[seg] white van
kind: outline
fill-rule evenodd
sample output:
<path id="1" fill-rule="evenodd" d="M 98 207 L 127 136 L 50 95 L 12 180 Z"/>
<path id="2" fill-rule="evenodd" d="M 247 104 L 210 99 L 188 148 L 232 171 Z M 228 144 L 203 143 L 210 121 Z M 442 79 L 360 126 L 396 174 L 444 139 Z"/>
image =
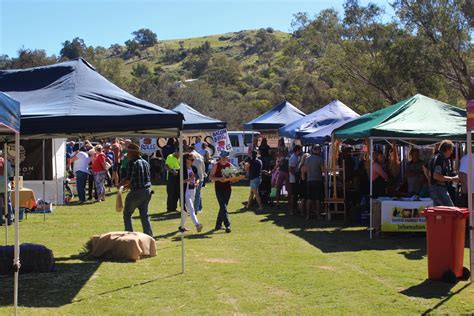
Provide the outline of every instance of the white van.
<path id="1" fill-rule="evenodd" d="M 230 157 L 231 162 L 235 165 L 239 163 L 244 160 L 247 156 L 249 146 L 252 142 L 252 138 L 258 138 L 260 134 L 259 132 L 247 131 L 228 131 L 229 138 L 232 146 L 232 151 Z"/>

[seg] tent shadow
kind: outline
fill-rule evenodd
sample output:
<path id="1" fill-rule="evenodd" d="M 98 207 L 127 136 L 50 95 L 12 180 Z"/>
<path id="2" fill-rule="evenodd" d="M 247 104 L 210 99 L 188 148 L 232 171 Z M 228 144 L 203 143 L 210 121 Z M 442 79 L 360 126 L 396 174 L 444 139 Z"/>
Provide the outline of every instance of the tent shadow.
<path id="1" fill-rule="evenodd" d="M 325 253 L 346 252 L 350 252 L 370 250 L 401 250 L 400 254 L 404 255 L 408 260 L 421 260 L 426 253 L 426 240 L 424 235 L 414 235 L 397 234 L 385 235 L 381 238 L 377 237 L 370 241 L 369 234 L 366 228 L 349 224 L 342 222 L 335 222 L 323 220 L 317 221 L 313 218 L 308 220 L 300 216 L 291 216 L 280 210 L 268 210 L 270 211 L 258 212 L 256 214 L 266 216 L 260 221 L 265 222 L 272 222 L 276 225 L 290 231 L 290 233 L 301 238 L 318 249 Z"/>
<path id="2" fill-rule="evenodd" d="M 43 273 L 21 274 L 19 280 L 20 285 L 19 292 L 19 306 L 30 307 L 58 307 L 72 303 L 74 299 L 79 292 L 85 285 L 99 267 L 101 263 L 96 261 L 84 261 L 80 262 L 68 263 L 62 262 L 56 263 L 56 267 L 57 271 L 52 273 Z M 0 289 L 0 306 L 13 305 L 13 278 L 9 276 L 7 277 L 0 277 L 0 281 L 3 285 Z"/>

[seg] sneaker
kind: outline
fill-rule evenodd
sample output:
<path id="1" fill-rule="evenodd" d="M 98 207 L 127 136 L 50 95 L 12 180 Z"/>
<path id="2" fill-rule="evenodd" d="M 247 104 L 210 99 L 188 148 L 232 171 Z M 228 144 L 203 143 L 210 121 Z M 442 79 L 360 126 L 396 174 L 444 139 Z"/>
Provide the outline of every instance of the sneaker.
<path id="1" fill-rule="evenodd" d="M 225 229 L 226 233 L 230 233 L 231 232 L 231 228 L 230 227 L 226 227 Z"/>
<path id="2" fill-rule="evenodd" d="M 199 224 L 196 225 L 196 228 L 198 233 L 202 231 L 203 227 L 203 225 L 199 223 Z"/>
<path id="3" fill-rule="evenodd" d="M 185 227 L 179 227 L 178 230 L 182 233 L 189 231 L 190 230 Z"/>

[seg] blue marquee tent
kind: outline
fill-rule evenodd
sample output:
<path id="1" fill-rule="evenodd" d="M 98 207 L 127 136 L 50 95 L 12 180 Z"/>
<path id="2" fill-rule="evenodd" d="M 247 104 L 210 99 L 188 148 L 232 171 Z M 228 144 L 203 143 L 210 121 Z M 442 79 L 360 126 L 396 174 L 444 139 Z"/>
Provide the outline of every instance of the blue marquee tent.
<path id="1" fill-rule="evenodd" d="M 285 125 L 289 123 L 299 119 L 306 114 L 287 101 L 284 101 L 274 107 L 270 110 L 256 118 L 244 124 L 244 129 L 247 130 L 265 131 L 266 130 L 276 130 Z"/>
<path id="2" fill-rule="evenodd" d="M 203 114 L 199 112 L 187 104 L 185 103 L 181 103 L 175 107 L 173 111 L 181 113 L 184 117 L 183 126 L 183 130 L 187 131 L 192 130 L 216 130 L 226 128 L 226 122 L 221 121 L 210 117 Z"/>
<path id="3" fill-rule="evenodd" d="M 21 103 L 21 130 L 22 136 L 43 138 L 66 137 L 73 135 L 89 135 L 102 136 L 131 135 L 177 136 L 179 130 L 182 126 L 182 115 L 137 98 L 116 86 L 98 73 L 95 68 L 82 58 L 76 59 L 47 66 L 16 70 L 8 70 L 0 71 L 0 91 L 6 92 Z"/>
<path id="4" fill-rule="evenodd" d="M 340 126 L 339 122 L 344 122 L 348 120 L 359 116 L 357 113 L 338 100 L 334 100 L 322 108 L 315 111 L 295 121 L 284 126 L 279 129 L 279 136 L 291 138 L 301 138 L 305 135 L 316 133 L 313 137 L 306 137 L 307 141 L 311 142 L 314 137 L 326 136 L 330 136 L 335 125 Z M 323 130 L 330 133 L 325 134 L 317 133 Z"/>

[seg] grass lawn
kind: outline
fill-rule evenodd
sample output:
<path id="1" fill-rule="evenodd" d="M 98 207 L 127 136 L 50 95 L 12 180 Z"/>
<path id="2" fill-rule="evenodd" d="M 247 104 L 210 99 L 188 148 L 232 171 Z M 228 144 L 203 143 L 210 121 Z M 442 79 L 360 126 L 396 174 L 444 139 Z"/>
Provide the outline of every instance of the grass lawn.
<path id="1" fill-rule="evenodd" d="M 166 199 L 164 187 L 158 186 L 151 204 L 152 225 L 157 239 L 158 256 L 133 263 L 82 261 L 74 258 L 91 235 L 123 229 L 121 214 L 115 212 L 115 196 L 111 196 L 106 203 L 60 207 L 43 222 L 43 215 L 30 215 L 21 224 L 21 241 L 44 244 L 52 249 L 57 259 L 57 273 L 20 275 L 20 313 L 40 315 L 120 315 L 195 314 L 342 314 L 418 314 L 426 312 L 445 313 L 466 313 L 474 311 L 474 287 L 465 282 L 460 282 L 453 287 L 441 283 L 426 281 L 427 271 L 425 237 L 404 235 L 388 236 L 370 241 L 364 227 L 341 227 L 333 223 L 316 225 L 314 221 L 309 223 L 298 217 L 291 217 L 278 210 L 269 210 L 260 214 L 240 210 L 241 202 L 247 197 L 248 187 L 234 187 L 230 208 L 233 233 L 209 232 L 215 225 L 217 205 L 212 186 L 203 190 L 205 209 L 200 218 L 205 227 L 201 234 L 196 234 L 194 229 L 185 237 L 186 257 L 186 273 L 181 275 L 181 243 L 176 230 L 179 224 L 179 214 L 164 214 Z M 12 277 L 0 277 L 0 315 L 12 313 Z M 4 244 L 4 227 L 0 232 L 0 243 Z M 135 229 L 142 231 L 137 218 L 134 222 Z M 469 262 L 466 248 L 465 265 Z"/>

